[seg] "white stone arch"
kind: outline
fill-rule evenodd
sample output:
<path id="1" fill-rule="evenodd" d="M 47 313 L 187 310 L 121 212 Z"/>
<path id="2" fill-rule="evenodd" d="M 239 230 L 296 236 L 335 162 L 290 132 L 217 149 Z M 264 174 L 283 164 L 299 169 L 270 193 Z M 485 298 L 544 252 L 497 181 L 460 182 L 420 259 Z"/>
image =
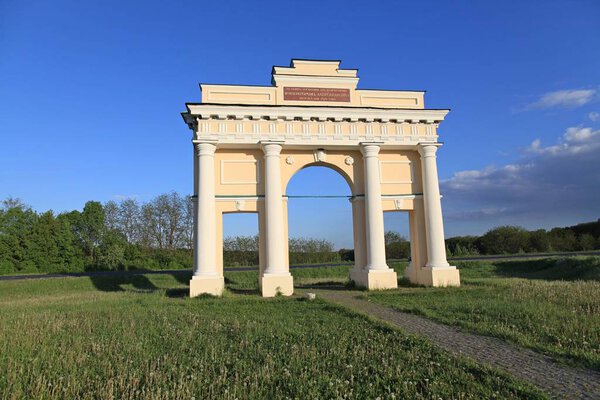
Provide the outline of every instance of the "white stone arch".
<path id="1" fill-rule="evenodd" d="M 410 212 L 411 240 L 419 249 L 420 256 L 405 274 L 414 283 L 437 286 L 460 285 L 459 272 L 446 261 L 442 214 L 437 171 L 436 153 L 439 146 L 437 129 L 449 110 L 425 109 L 423 91 L 411 91 L 358 89 L 357 69 L 340 69 L 340 61 L 292 60 L 290 67 L 273 66 L 272 86 L 213 85 L 201 84 L 202 103 L 186 103 L 187 111 L 181 114 L 193 134 L 194 162 L 194 275 L 190 283 L 190 296 L 206 293 L 221 295 L 224 285 L 222 260 L 215 253 L 222 246 L 216 239 L 222 230 L 222 213 L 241 211 L 258 213 L 261 250 L 260 286 L 263 296 L 289 295 L 293 294 L 293 277 L 289 274 L 286 189 L 291 178 L 297 171 L 310 165 L 323 165 L 340 172 L 351 188 L 356 263 L 349 276 L 354 282 L 369 289 L 385 289 L 398 287 L 396 273 L 386 265 L 385 254 L 383 212 L 393 210 L 404 210 Z"/>

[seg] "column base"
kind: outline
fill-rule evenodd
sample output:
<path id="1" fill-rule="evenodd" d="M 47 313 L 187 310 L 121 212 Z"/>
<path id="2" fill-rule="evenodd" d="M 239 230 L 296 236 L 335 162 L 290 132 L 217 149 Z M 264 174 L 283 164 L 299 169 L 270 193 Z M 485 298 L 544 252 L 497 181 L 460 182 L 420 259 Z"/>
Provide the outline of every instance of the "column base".
<path id="1" fill-rule="evenodd" d="M 353 280 L 357 286 L 365 288 L 369 290 L 376 290 L 395 289 L 398 287 L 397 276 L 396 272 L 392 269 L 389 268 L 385 270 L 355 270 L 351 271 L 351 280 Z"/>
<path id="2" fill-rule="evenodd" d="M 215 296 L 222 296 L 224 289 L 224 277 L 215 275 L 216 276 L 193 276 L 190 282 L 190 297 L 195 297 L 204 294 L 209 294 Z"/>
<path id="3" fill-rule="evenodd" d="M 260 286 L 263 297 L 274 297 L 279 294 L 285 296 L 290 296 L 294 293 L 293 283 L 293 279 L 292 275 L 288 273 L 289 274 L 264 274 L 261 278 Z"/>
<path id="4" fill-rule="evenodd" d="M 460 274 L 458 269 L 454 266 L 430 268 L 430 267 L 417 268 L 410 266 L 405 271 L 405 277 L 408 278 L 411 283 L 436 287 L 460 286 Z"/>

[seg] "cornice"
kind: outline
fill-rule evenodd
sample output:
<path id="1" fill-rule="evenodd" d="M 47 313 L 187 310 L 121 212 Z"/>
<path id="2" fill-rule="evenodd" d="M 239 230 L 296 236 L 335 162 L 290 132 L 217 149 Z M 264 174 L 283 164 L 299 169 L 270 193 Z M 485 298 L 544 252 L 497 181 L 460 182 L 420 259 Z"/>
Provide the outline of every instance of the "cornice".
<path id="1" fill-rule="evenodd" d="M 337 107 L 333 106 L 323 107 L 316 106 L 312 107 L 279 106 L 275 107 L 202 104 L 188 104 L 188 113 L 182 113 L 187 122 L 198 118 L 203 119 L 263 119 L 302 120 L 307 121 L 313 119 L 324 121 L 328 120 L 356 122 L 360 120 L 367 122 L 378 120 L 385 122 L 391 121 L 400 122 L 436 124 L 444 120 L 450 110 L 414 109 L 374 109 L 354 107 Z"/>

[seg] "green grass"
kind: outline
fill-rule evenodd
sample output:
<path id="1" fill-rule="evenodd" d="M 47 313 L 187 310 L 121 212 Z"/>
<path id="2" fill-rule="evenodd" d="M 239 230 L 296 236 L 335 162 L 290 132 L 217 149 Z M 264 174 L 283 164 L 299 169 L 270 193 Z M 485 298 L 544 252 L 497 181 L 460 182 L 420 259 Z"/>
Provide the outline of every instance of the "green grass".
<path id="1" fill-rule="evenodd" d="M 445 353 L 427 342 L 318 300 L 310 302 L 294 298 L 263 299 L 257 296 L 256 272 L 234 272 L 226 274 L 230 289 L 222 299 L 206 297 L 192 299 L 186 298 L 189 275 L 147 275 L 113 278 L 61 278 L 44 280 L 0 282 L 0 397 L 8 399 L 39 398 L 157 399 L 162 398 L 407 398 L 538 398 L 539 393 L 512 378 Z M 348 266 L 315 270 L 294 270 L 299 284 L 331 280 L 342 283 L 346 278 Z"/>
<path id="2" fill-rule="evenodd" d="M 390 305 L 400 310 L 420 314 L 441 322 L 459 326 L 466 329 L 494 336 L 540 351 L 565 362 L 600 370 L 600 257 L 579 257 L 566 259 L 546 259 L 493 262 L 483 261 L 458 263 L 461 273 L 462 286 L 458 288 L 403 287 L 393 291 L 364 294 L 377 303 Z"/>

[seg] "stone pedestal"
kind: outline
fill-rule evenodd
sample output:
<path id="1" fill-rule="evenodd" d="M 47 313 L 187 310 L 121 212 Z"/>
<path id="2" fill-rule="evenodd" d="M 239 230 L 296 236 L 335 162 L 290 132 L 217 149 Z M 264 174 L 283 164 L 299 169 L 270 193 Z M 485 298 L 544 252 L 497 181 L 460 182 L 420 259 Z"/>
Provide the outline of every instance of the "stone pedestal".
<path id="1" fill-rule="evenodd" d="M 417 281 L 416 283 L 428 286 L 440 287 L 453 286 L 460 286 L 460 274 L 458 269 L 452 265 L 447 267 L 438 267 L 434 268 L 430 267 L 424 267 L 417 271 Z"/>
<path id="2" fill-rule="evenodd" d="M 293 294 L 293 278 L 291 274 L 271 274 L 265 273 L 261 278 L 260 287 L 261 285 L 261 292 L 263 297 L 273 297 L 279 294 L 285 296 L 289 296 Z"/>
<path id="3" fill-rule="evenodd" d="M 198 296 L 204 294 L 209 294 L 215 296 L 220 296 L 223 294 L 224 286 L 224 277 L 215 275 L 216 276 L 193 276 L 190 282 L 190 297 Z"/>
<path id="4" fill-rule="evenodd" d="M 395 271 L 391 269 L 385 270 L 373 270 L 351 271 L 351 278 L 357 286 L 365 288 L 369 290 L 377 290 L 394 289 L 398 287 L 397 275 Z"/>

